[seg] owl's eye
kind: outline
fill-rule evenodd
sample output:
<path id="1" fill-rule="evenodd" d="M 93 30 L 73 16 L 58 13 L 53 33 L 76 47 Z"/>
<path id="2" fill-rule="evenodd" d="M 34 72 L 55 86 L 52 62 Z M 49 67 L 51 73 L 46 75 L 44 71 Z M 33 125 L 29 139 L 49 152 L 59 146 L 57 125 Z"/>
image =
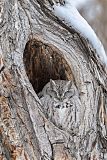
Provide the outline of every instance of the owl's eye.
<path id="1" fill-rule="evenodd" d="M 74 91 L 66 91 L 64 94 L 64 96 L 71 98 L 74 94 Z"/>
<path id="2" fill-rule="evenodd" d="M 50 90 L 49 94 L 51 98 L 53 97 L 57 97 L 57 92 L 53 90 Z"/>

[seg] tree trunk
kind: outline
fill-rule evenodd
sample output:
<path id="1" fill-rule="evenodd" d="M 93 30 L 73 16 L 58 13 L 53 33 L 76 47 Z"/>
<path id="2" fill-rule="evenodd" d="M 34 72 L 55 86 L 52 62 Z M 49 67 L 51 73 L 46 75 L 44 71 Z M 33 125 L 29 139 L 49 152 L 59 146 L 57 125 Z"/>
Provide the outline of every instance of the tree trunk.
<path id="1" fill-rule="evenodd" d="M 52 6 L 55 2 L 51 0 L 20 0 L 22 1 L 14 0 L 9 1 L 7 0 L 3 0 L 0 5 L 0 22 L 1 26 L 0 31 L 0 40 L 1 44 L 0 49 L 0 160 L 57 160 L 107 160 L 107 114 L 107 99 L 106 101 L 107 93 L 107 79 L 106 68 L 97 55 L 95 51 L 86 39 L 79 34 L 75 29 L 66 25 L 52 13 Z M 48 119 L 46 117 L 43 111 L 43 106 L 37 94 L 38 94 L 50 79 L 68 80 L 72 80 L 77 87 L 78 95 L 80 102 L 80 112 L 77 113 L 81 122 L 79 128 L 74 133 L 61 129 Z"/>

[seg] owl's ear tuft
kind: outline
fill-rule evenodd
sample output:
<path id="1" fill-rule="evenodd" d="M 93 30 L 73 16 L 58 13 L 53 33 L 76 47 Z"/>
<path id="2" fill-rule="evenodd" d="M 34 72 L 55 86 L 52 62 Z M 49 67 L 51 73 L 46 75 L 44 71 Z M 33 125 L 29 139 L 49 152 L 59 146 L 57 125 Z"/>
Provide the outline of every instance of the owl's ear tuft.
<path id="1" fill-rule="evenodd" d="M 55 91 L 56 91 L 56 84 L 54 80 L 50 79 L 50 88 Z"/>
<path id="2" fill-rule="evenodd" d="M 64 88 L 65 92 L 69 90 L 70 89 L 72 85 L 72 81 L 68 81 L 65 86 Z"/>

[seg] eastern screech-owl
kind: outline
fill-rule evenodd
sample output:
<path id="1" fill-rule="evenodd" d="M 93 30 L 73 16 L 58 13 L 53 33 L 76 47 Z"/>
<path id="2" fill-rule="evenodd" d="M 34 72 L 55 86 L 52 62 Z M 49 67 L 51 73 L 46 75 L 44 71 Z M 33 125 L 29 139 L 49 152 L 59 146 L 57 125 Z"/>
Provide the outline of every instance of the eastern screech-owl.
<path id="1" fill-rule="evenodd" d="M 41 93 L 39 94 L 41 102 L 42 102 L 44 112 L 48 119 L 49 119 L 57 126 L 67 130 L 71 130 L 75 128 L 78 128 L 80 120 L 79 121 L 80 107 L 80 102 L 77 90 L 73 82 L 72 81 L 58 80 L 50 80 L 50 82 L 46 84 Z"/>

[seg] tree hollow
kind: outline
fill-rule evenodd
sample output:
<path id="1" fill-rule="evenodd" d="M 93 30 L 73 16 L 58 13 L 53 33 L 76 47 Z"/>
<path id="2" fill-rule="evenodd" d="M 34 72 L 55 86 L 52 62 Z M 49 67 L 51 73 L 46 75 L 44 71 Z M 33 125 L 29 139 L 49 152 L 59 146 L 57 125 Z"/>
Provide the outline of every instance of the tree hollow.
<path id="1" fill-rule="evenodd" d="M 58 80 L 56 79 L 63 80 L 69 80 L 73 79 L 72 72 L 70 67 L 64 57 L 58 49 L 48 44 L 46 44 L 42 42 L 35 39 L 28 41 L 25 48 L 24 53 L 24 62 L 27 75 L 36 93 L 39 93 L 45 85 L 47 83 L 51 80 L 49 79 Z"/>

